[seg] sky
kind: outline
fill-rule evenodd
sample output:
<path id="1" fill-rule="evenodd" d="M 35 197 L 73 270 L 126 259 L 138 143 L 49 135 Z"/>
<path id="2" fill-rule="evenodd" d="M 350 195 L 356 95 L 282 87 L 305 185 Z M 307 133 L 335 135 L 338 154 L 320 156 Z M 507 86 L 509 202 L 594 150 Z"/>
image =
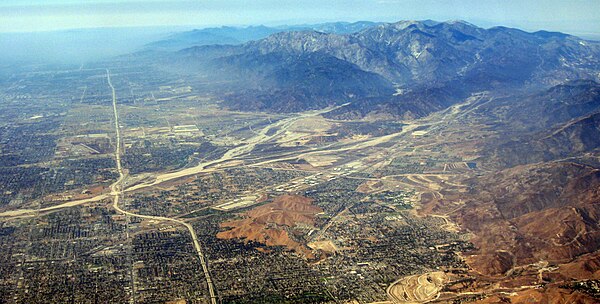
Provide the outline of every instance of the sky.
<path id="1" fill-rule="evenodd" d="M 397 0 L 229 0 L 157 0 L 151 1 L 127 0 L 0 0 L 0 32 L 25 32 L 58 30 L 78 28 L 160 26 L 189 26 L 202 27 L 226 25 L 272 25 L 313 23 L 329 21 L 356 21 L 360 20 L 379 21 L 419 20 L 428 19 L 441 21 L 461 19 L 485 27 L 500 25 L 515 27 L 531 31 L 541 29 L 559 31 L 574 34 L 600 34 L 600 0 Z"/>

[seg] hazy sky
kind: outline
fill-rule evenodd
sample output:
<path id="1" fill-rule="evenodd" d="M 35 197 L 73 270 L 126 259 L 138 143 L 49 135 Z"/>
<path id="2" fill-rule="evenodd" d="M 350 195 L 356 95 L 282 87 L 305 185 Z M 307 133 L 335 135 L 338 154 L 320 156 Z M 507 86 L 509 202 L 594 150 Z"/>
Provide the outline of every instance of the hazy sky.
<path id="1" fill-rule="evenodd" d="M 0 32 L 42 31 L 75 28 L 172 25 L 215 26 L 213 25 L 291 24 L 341 20 L 346 21 L 368 20 L 379 21 L 395 21 L 409 19 L 431 19 L 441 21 L 453 19 L 462 19 L 483 26 L 502 25 L 518 27 L 529 30 L 546 29 L 578 34 L 587 33 L 600 33 L 600 0 L 396 0 L 231 0 L 177 0 L 173 1 L 159 0 L 152 1 L 130 0 L 0 0 Z"/>

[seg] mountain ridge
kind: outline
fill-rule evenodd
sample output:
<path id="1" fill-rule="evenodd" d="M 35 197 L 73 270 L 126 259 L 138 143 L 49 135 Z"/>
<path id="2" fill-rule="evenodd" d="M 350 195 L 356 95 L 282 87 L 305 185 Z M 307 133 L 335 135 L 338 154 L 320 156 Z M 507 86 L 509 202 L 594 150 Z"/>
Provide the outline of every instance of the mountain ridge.
<path id="1" fill-rule="evenodd" d="M 259 40 L 250 41 L 240 45 L 218 46 L 199 46 L 177 51 L 177 56 L 189 73 L 199 73 L 212 77 L 229 76 L 222 74 L 224 70 L 232 71 L 233 78 L 243 73 L 251 84 L 260 78 L 252 75 L 266 75 L 261 68 L 272 69 L 265 65 L 257 68 L 256 64 L 267 54 L 276 54 L 287 62 L 309 58 L 308 54 L 318 54 L 325 60 L 330 56 L 351 64 L 346 67 L 357 67 L 365 72 L 379 75 L 387 80 L 379 89 L 362 87 L 359 91 L 386 92 L 380 95 L 364 94 L 349 94 L 345 96 L 319 89 L 320 95 L 311 94 L 297 100 L 299 104 L 287 110 L 275 100 L 281 96 L 277 93 L 270 96 L 269 90 L 276 92 L 283 88 L 269 87 L 244 99 L 261 98 L 261 103 L 273 105 L 260 110 L 282 110 L 286 112 L 301 111 L 305 101 L 311 109 L 309 98 L 336 100 L 328 105 L 352 102 L 338 115 L 363 117 L 373 111 L 393 112 L 395 117 L 420 117 L 458 102 L 473 93 L 488 90 L 512 90 L 516 88 L 535 89 L 559 84 L 572 79 L 585 79 L 600 80 L 597 71 L 600 64 L 600 43 L 587 41 L 570 35 L 545 32 L 530 33 L 517 29 L 498 27 L 484 29 L 462 21 L 444 22 L 400 21 L 402 22 L 378 24 L 350 34 L 327 33 L 310 30 L 278 32 Z M 224 100 L 231 100 L 224 104 L 233 109 L 249 108 L 239 102 L 247 90 L 232 86 Z M 424 100 L 433 97 L 429 102 L 433 107 L 421 101 L 413 105 L 414 110 L 407 110 L 405 98 L 398 94 L 389 93 L 389 83 L 405 92 L 410 92 L 411 100 Z M 318 76 L 335 82 L 336 75 L 328 74 Z M 233 57 L 245 57 L 244 61 L 235 61 Z M 268 79 L 267 83 L 275 83 L 276 79 Z M 314 70 L 315 75 L 324 71 Z M 310 91 L 314 88 L 303 88 Z"/>
<path id="2" fill-rule="evenodd" d="M 326 33 L 335 33 L 346 34 L 355 32 L 381 23 L 366 21 L 358 21 L 356 22 L 331 22 L 314 24 L 296 25 L 286 25 L 273 27 L 262 25 L 241 27 L 225 26 L 199 29 L 171 34 L 163 39 L 146 44 L 143 48 L 144 50 L 165 51 L 175 51 L 196 46 L 213 45 L 239 45 L 254 40 L 262 39 L 276 33 L 294 31 L 313 30 Z"/>

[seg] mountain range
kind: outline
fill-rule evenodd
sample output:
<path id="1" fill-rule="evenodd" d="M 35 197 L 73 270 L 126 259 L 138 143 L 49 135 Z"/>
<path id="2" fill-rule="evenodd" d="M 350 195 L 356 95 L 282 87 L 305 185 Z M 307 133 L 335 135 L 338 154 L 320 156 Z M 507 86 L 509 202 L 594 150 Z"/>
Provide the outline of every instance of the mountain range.
<path id="1" fill-rule="evenodd" d="M 262 25 L 258 26 L 238 27 L 225 26 L 212 28 L 198 29 L 173 34 L 163 39 L 146 44 L 143 49 L 148 50 L 174 51 L 195 46 L 212 45 L 235 45 L 245 43 L 249 41 L 262 39 L 267 37 L 272 34 L 283 32 L 292 31 L 311 30 L 328 33 L 346 34 L 357 32 L 364 29 L 381 23 L 362 21 L 352 23 L 346 22 L 334 22 L 315 24 L 269 27 Z"/>
<path id="2" fill-rule="evenodd" d="M 248 39 L 277 31 L 271 28 L 261 27 L 241 29 L 221 28 L 221 32 L 230 32 L 231 44 L 195 46 L 165 55 L 160 63 L 172 66 L 192 76 L 226 81 L 230 85 L 216 89 L 224 100 L 224 105 L 232 109 L 286 112 L 293 112 L 349 103 L 329 115 L 338 118 L 358 118 L 381 113 L 398 118 L 416 118 L 447 107 L 477 92 L 483 91 L 504 92 L 532 92 L 571 80 L 582 79 L 599 80 L 598 69 L 600 65 L 600 43 L 561 33 L 542 31 L 532 33 L 505 27 L 481 28 L 466 22 L 403 21 L 395 23 L 331 26 L 331 32 L 323 32 L 312 29 L 298 31 L 292 28 L 271 34 L 264 38 L 239 44 L 234 43 Z M 215 30 L 203 30 L 182 35 L 210 35 Z M 244 40 L 234 35 L 241 31 L 246 32 Z M 353 33 L 350 29 L 363 29 Z"/>

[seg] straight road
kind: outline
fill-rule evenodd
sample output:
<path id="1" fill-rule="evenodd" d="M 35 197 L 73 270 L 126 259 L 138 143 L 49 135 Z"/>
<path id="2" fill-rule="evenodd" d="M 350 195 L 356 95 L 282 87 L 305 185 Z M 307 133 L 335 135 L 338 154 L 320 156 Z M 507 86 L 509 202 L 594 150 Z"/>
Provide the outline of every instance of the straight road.
<path id="1" fill-rule="evenodd" d="M 111 194 L 113 197 L 113 207 L 116 211 L 129 216 L 160 221 L 167 221 L 176 223 L 182 225 L 187 228 L 191 235 L 196 252 L 198 254 L 207 283 L 212 304 L 217 304 L 217 298 L 214 290 L 214 286 L 209 272 L 206 260 L 194 229 L 192 225 L 184 221 L 172 218 L 157 216 L 142 215 L 133 213 L 125 210 L 119 207 L 119 201 L 123 191 L 122 183 L 125 178 L 121 163 L 121 136 L 120 131 L 115 88 L 112 84 L 110 76 L 110 72 L 107 68 L 107 81 L 112 91 L 112 99 L 114 119 L 116 134 L 116 144 L 115 153 L 116 165 L 119 175 L 119 179 L 111 185 Z"/>

